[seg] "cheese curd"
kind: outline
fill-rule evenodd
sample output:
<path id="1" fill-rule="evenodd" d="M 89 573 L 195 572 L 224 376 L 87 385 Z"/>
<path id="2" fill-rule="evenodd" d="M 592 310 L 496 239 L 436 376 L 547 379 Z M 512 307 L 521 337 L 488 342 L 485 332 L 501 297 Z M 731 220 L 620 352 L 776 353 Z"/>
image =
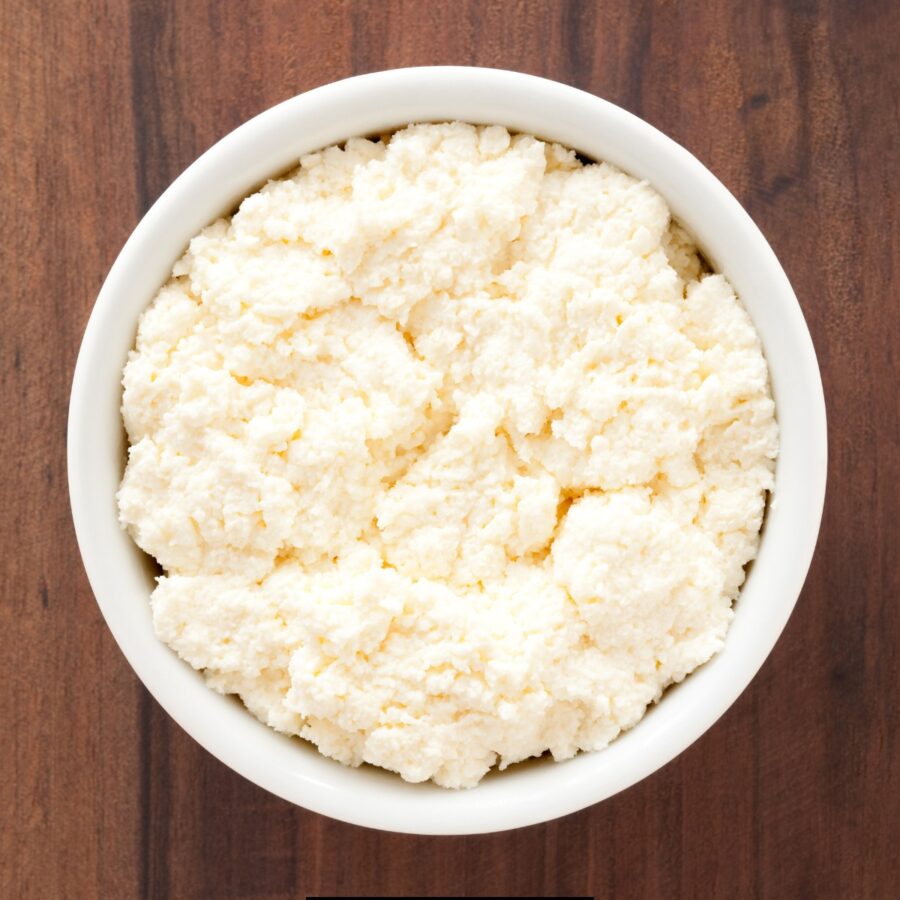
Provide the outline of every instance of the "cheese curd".
<path id="1" fill-rule="evenodd" d="M 766 363 L 753 324 L 724 277 L 710 273 L 654 188 L 604 163 L 585 165 L 570 150 L 502 129 L 458 124 L 412 125 L 383 140 L 358 139 L 304 157 L 295 172 L 271 182 L 196 237 L 143 317 L 124 374 L 123 414 L 131 449 L 118 498 L 121 522 L 164 570 L 150 599 L 157 634 L 222 692 L 235 693 L 265 724 L 315 743 L 321 752 L 351 766 L 366 762 L 448 787 L 474 786 L 489 770 L 549 751 L 557 760 L 602 747 L 641 718 L 650 703 L 721 649 L 747 563 L 755 556 L 778 444 Z"/>

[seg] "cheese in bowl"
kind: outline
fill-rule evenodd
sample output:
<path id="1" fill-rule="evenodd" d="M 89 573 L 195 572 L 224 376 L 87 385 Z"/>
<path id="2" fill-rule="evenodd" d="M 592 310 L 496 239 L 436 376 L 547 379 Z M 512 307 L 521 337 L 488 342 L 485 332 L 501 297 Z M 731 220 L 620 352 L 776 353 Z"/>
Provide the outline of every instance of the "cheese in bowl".
<path id="1" fill-rule="evenodd" d="M 746 566 L 756 553 L 778 442 L 767 368 L 756 330 L 725 277 L 711 271 L 654 188 L 604 163 L 584 164 L 571 150 L 503 129 L 456 124 L 410 126 L 380 140 L 356 139 L 311 155 L 196 236 L 141 320 L 124 376 L 123 414 L 131 447 L 118 498 L 121 522 L 164 570 L 150 599 L 156 633 L 221 692 L 237 694 L 263 723 L 314 742 L 321 752 L 351 766 L 366 762 L 447 787 L 473 787 L 489 770 L 549 751 L 557 760 L 604 747 L 662 695 L 722 648 Z"/>

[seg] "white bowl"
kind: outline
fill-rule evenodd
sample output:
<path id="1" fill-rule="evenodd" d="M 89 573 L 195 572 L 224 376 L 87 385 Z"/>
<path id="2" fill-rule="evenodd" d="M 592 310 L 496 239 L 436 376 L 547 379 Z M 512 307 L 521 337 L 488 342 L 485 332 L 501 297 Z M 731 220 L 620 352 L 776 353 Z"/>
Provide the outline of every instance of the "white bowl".
<path id="1" fill-rule="evenodd" d="M 341 820 L 387 830 L 433 834 L 492 832 L 549 820 L 601 801 L 652 773 L 697 740 L 737 698 L 761 666 L 783 628 L 801 590 L 814 549 L 824 500 L 827 449 L 824 399 L 814 348 L 794 293 L 770 246 L 739 203 L 695 157 L 642 120 L 590 94 L 550 81 L 502 70 L 437 67 L 380 72 L 324 86 L 282 103 L 236 129 L 200 157 L 164 193 L 137 226 L 109 272 L 88 323 L 74 373 L 68 424 L 68 474 L 74 522 L 87 574 L 109 628 L 140 679 L 169 714 L 207 750 L 248 779 L 291 802 Z M 123 471 L 124 437 L 120 415 L 121 375 L 139 318 L 193 235 L 273 175 L 283 172 L 303 154 L 356 135 L 379 133 L 410 122 L 445 120 L 494 123 L 556 141 L 649 181 L 658 189 L 712 262 L 732 283 L 760 333 L 769 365 L 781 435 L 775 490 L 758 556 L 736 606 L 736 613 L 723 652 L 663 698 L 638 725 L 603 750 L 560 763 L 541 760 L 488 776 L 476 789 L 453 792 L 427 784 L 414 785 L 368 766 L 353 770 L 319 755 L 312 746 L 280 735 L 258 722 L 235 701 L 219 695 L 153 634 L 148 599 L 153 583 L 149 561 L 118 526 L 115 493 Z"/>

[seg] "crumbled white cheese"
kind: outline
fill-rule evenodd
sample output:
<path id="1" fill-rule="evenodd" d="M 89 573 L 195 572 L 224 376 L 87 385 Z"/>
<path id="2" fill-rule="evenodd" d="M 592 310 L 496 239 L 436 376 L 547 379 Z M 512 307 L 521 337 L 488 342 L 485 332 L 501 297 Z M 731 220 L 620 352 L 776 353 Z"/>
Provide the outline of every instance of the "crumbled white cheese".
<path id="1" fill-rule="evenodd" d="M 638 720 L 668 684 L 683 678 L 722 647 L 746 564 L 756 554 L 766 491 L 772 487 L 777 434 L 764 357 L 754 327 L 724 277 L 705 273 L 696 250 L 654 189 L 606 164 L 583 165 L 569 150 L 500 128 L 454 124 L 409 126 L 385 142 L 360 139 L 307 156 L 290 176 L 273 181 L 197 236 L 144 316 L 124 376 L 123 415 L 132 447 L 119 496 L 121 521 L 166 570 L 151 598 L 156 632 L 220 691 L 238 693 L 252 712 L 277 730 L 300 735 L 345 764 L 370 763 L 450 787 L 472 786 L 490 769 L 549 751 L 558 759 L 601 747 Z"/>

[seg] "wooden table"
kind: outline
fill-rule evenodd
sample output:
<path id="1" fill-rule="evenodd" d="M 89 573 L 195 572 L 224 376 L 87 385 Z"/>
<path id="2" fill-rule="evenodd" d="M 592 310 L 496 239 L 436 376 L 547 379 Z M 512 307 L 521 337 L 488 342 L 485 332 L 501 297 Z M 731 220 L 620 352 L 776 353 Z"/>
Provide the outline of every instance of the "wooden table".
<path id="1" fill-rule="evenodd" d="M 288 897 L 309 894 L 578 894 L 608 897 L 890 897 L 900 892 L 900 754 L 898 750 L 898 483 L 898 272 L 898 126 L 900 6 L 895 3 L 735 2 L 391 2 L 277 3 L 6 0 L 0 8 L 0 156 L 3 271 L 0 330 L 4 419 L 0 434 L 2 597 L 0 628 L 0 897 Z M 198 154 L 244 119 L 289 96 L 352 73 L 433 62 L 501 66 L 546 75 L 599 94 L 639 114 L 689 148 L 740 198 L 771 241 L 798 292 L 821 362 L 830 421 L 830 482 L 822 534 L 807 585 L 785 634 L 752 686 L 709 733 L 662 771 L 607 802 L 548 825 L 480 838 L 417 838 L 363 830 L 318 817 L 270 796 L 219 764 L 172 723 L 137 681 L 105 628 L 83 573 L 70 520 L 66 488 L 64 432 L 70 379 L 84 324 L 102 280 L 125 239 L 154 198 Z"/>

